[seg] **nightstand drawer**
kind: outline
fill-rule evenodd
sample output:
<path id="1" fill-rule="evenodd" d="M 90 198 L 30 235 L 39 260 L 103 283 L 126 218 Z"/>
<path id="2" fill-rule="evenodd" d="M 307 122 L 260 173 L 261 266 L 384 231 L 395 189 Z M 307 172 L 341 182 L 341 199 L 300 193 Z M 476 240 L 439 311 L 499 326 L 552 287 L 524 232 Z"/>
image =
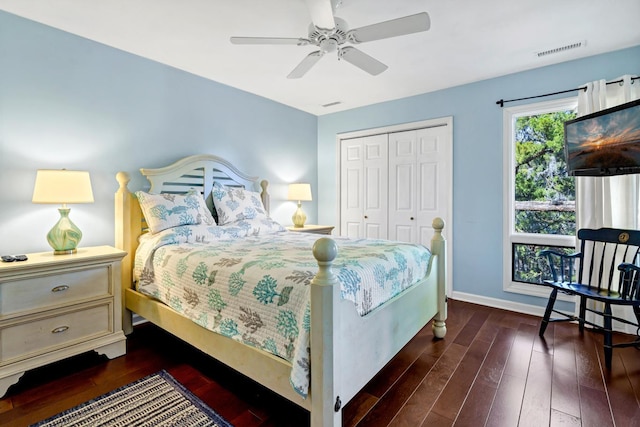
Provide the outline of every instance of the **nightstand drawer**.
<path id="1" fill-rule="evenodd" d="M 111 314 L 112 308 L 111 304 L 107 303 L 103 305 L 91 307 L 76 311 L 5 327 L 0 330 L 0 365 L 10 361 L 45 353 L 81 341 L 112 333 L 112 318 Z"/>
<path id="2" fill-rule="evenodd" d="M 0 283 L 0 318 L 10 315 L 37 309 L 41 311 L 50 307 L 59 306 L 85 300 L 109 296 L 111 293 L 109 276 L 110 272 L 108 266 L 99 267 L 24 279 L 19 279 Z"/>

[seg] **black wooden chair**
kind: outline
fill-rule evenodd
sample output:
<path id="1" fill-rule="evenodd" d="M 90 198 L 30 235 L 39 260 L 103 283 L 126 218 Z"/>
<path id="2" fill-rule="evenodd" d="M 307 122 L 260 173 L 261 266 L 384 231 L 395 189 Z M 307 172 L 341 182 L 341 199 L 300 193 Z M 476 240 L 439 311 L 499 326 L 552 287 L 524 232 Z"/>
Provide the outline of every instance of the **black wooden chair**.
<path id="1" fill-rule="evenodd" d="M 640 231 L 608 228 L 599 229 L 582 229 L 577 232 L 580 243 L 580 251 L 572 254 L 565 254 L 552 250 L 541 251 L 539 255 L 547 257 L 553 280 L 545 280 L 544 284 L 552 289 L 538 335 L 543 336 L 549 322 L 566 321 L 578 321 L 580 332 L 584 330 L 585 323 L 603 332 L 605 361 L 607 368 L 611 369 L 612 351 L 614 347 L 640 346 L 640 336 L 633 341 L 613 344 L 613 320 L 636 326 L 636 336 L 640 328 L 640 254 Z M 557 311 L 554 307 L 558 292 L 579 296 L 579 312 L 578 316 Z M 613 305 L 632 306 L 637 322 L 630 321 L 614 315 L 611 310 Z M 602 325 L 586 319 L 587 311 L 602 317 Z M 587 300 L 597 301 L 595 309 L 587 305 Z M 552 313 L 563 316 L 559 318 L 550 318 Z"/>

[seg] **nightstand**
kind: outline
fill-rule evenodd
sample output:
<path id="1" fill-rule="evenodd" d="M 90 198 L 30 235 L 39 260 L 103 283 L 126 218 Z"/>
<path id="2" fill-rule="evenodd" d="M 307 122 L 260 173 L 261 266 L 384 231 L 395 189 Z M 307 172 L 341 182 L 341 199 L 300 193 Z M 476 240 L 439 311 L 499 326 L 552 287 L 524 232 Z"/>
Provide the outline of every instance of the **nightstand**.
<path id="1" fill-rule="evenodd" d="M 92 350 L 113 359 L 126 353 L 126 339 L 122 329 L 121 262 L 126 252 L 107 246 L 78 248 L 76 255 L 54 255 L 52 251 L 28 254 L 28 260 L 20 262 L 0 262 L 0 397 L 4 396 L 8 388 L 19 380 L 25 371 L 78 354 Z"/>
<path id="2" fill-rule="evenodd" d="M 306 225 L 303 227 L 298 227 L 290 226 L 286 227 L 289 231 L 300 232 L 319 234 L 331 235 L 334 228 L 334 226 L 318 225 Z"/>

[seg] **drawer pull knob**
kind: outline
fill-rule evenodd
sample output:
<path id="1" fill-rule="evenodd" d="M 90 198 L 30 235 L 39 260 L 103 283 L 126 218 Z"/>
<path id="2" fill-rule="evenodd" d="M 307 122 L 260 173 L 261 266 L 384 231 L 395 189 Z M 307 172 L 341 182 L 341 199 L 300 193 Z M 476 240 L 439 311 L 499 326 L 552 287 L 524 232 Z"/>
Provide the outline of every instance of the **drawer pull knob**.
<path id="1" fill-rule="evenodd" d="M 54 292 L 60 292 L 65 291 L 69 289 L 69 286 L 67 285 L 60 285 L 60 286 L 53 287 L 51 291 Z"/>
<path id="2" fill-rule="evenodd" d="M 56 334 L 64 332 L 68 330 L 69 328 L 69 326 L 61 326 L 52 330 L 51 333 Z"/>

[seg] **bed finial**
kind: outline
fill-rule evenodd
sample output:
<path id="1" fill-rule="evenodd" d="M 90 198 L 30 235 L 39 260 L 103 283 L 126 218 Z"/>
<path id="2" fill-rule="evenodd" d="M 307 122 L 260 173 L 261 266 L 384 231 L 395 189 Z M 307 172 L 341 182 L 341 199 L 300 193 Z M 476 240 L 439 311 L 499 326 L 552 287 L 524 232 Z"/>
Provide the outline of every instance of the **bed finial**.
<path id="1" fill-rule="evenodd" d="M 317 261 L 319 269 L 318 273 L 314 279 L 314 283 L 321 285 L 332 285 L 336 282 L 336 278 L 331 270 L 331 266 L 337 255 L 338 250 L 335 241 L 330 238 L 319 238 L 314 244 L 312 250 L 314 256 Z"/>
<path id="2" fill-rule="evenodd" d="M 443 219 L 439 217 L 435 217 L 432 222 L 432 226 L 436 232 L 441 234 L 445 224 Z"/>
<path id="3" fill-rule="evenodd" d="M 324 263 L 330 263 L 334 260 L 337 255 L 337 246 L 334 240 L 329 238 L 320 238 L 314 243 L 313 248 L 313 254 L 317 261 Z"/>
<path id="4" fill-rule="evenodd" d="M 126 188 L 131 179 L 130 174 L 126 172 L 122 171 L 116 174 L 116 179 L 118 182 L 120 186 L 120 188 Z"/>

